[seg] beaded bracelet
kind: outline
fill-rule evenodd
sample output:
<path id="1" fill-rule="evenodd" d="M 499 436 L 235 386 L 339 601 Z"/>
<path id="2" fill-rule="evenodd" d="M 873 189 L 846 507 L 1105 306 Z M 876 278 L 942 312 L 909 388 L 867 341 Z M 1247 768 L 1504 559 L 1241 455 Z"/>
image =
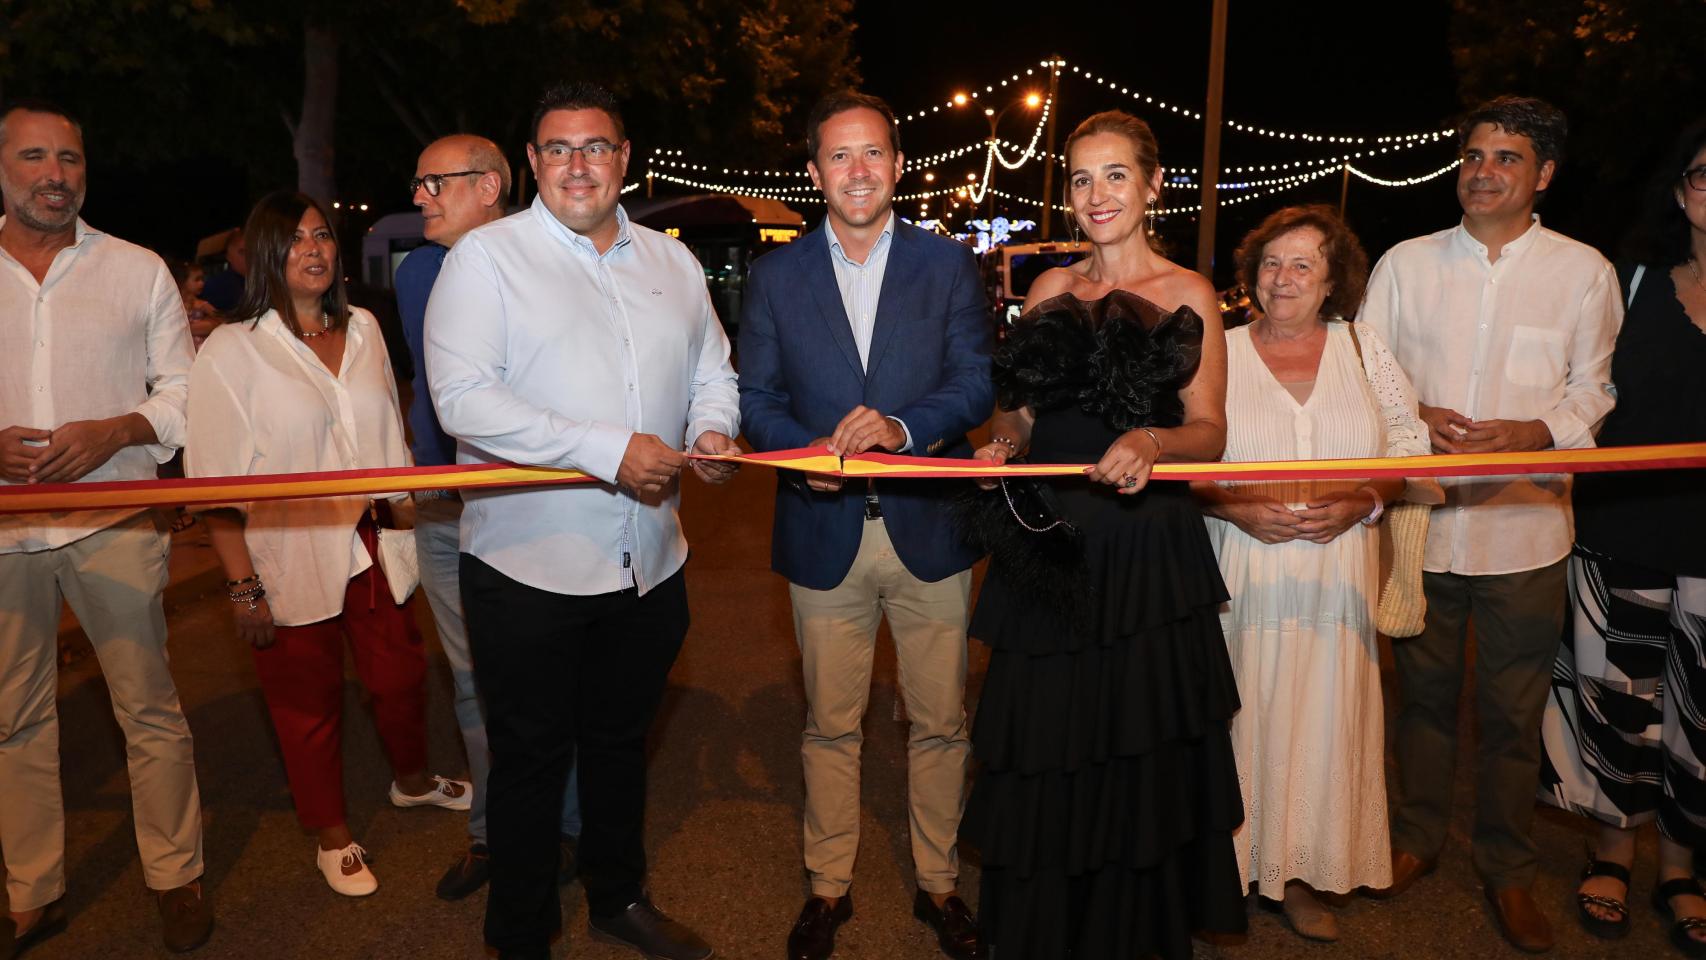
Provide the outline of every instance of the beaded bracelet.
<path id="1" fill-rule="evenodd" d="M 260 578 L 259 574 L 258 573 L 239 579 L 225 581 L 227 588 L 232 588 L 241 586 L 248 583 L 258 582 Z"/>
<path id="2" fill-rule="evenodd" d="M 1008 447 L 1010 451 L 1009 458 L 1011 458 L 1019 456 L 1020 450 L 1018 443 L 1012 438 L 1004 436 L 992 436 L 989 442 L 992 444 L 1001 444 Z"/>

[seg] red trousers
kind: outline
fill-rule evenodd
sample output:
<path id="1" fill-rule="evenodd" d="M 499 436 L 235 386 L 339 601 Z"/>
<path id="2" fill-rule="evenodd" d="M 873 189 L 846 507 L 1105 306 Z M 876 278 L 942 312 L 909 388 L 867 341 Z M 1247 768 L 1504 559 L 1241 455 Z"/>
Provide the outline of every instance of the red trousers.
<path id="1" fill-rule="evenodd" d="M 308 625 L 276 628 L 273 646 L 253 652 L 258 677 L 278 738 L 298 818 L 309 831 L 345 824 L 341 728 L 344 700 L 343 646 L 347 636 L 358 676 L 370 694 L 376 725 L 394 775 L 407 775 L 426 769 L 425 696 L 426 658 L 408 604 L 396 606 L 377 562 L 349 581 L 342 612 L 336 617 Z M 362 534 L 372 554 L 372 529 L 364 521 Z"/>

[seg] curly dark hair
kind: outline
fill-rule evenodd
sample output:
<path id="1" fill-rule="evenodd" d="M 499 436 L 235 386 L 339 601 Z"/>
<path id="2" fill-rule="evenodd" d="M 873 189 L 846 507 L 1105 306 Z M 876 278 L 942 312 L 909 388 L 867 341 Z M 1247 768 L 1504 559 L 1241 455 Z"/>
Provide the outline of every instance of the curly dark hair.
<path id="1" fill-rule="evenodd" d="M 1328 267 L 1328 281 L 1333 286 L 1321 308 L 1322 317 L 1351 319 L 1361 304 L 1368 277 L 1368 258 L 1357 236 L 1332 207 L 1318 204 L 1286 207 L 1272 213 L 1242 239 L 1234 253 L 1237 278 L 1254 299 L 1263 249 L 1270 243 L 1293 230 L 1312 227 L 1323 234 L 1322 252 Z"/>
<path id="2" fill-rule="evenodd" d="M 1686 127 L 1653 175 L 1645 193 L 1638 219 L 1622 244 L 1621 254 L 1627 261 L 1657 267 L 1669 267 L 1687 261 L 1691 255 L 1690 224 L 1678 203 L 1677 191 L 1691 189 L 1682 182 L 1682 175 L 1696 156 L 1706 149 L 1706 117 L 1702 117 Z"/>
<path id="3" fill-rule="evenodd" d="M 1479 125 L 1490 124 L 1506 133 L 1526 137 L 1532 144 L 1539 162 L 1543 164 L 1549 161 L 1554 164 L 1554 176 L 1563 163 L 1568 132 L 1567 118 L 1563 111 L 1547 101 L 1538 98 L 1504 95 L 1485 102 L 1468 112 L 1457 125 L 1460 152 L 1465 149 L 1471 132 Z"/>

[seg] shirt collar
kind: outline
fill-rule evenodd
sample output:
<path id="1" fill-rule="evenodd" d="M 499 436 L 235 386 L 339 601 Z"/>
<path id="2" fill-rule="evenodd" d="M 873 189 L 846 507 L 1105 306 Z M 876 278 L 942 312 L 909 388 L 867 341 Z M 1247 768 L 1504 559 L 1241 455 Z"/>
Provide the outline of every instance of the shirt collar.
<path id="1" fill-rule="evenodd" d="M 1541 229 L 1539 213 L 1533 213 L 1531 217 L 1531 224 L 1519 237 L 1506 244 L 1500 253 L 1501 258 L 1508 255 L 1520 254 L 1533 244 Z M 1465 248 L 1485 261 L 1489 255 L 1486 246 L 1470 234 L 1461 220 L 1456 230 L 1456 238 Z"/>
<path id="2" fill-rule="evenodd" d="M 873 256 L 890 241 L 895 227 L 895 212 L 891 209 L 884 227 L 866 259 L 865 264 L 857 264 L 846 255 L 829 219 L 825 218 L 824 225 L 832 255 L 851 265 L 858 266 L 868 265 Z"/>
<path id="3" fill-rule="evenodd" d="M 608 255 L 630 243 L 634 239 L 630 220 L 620 202 L 616 207 L 618 233 L 616 241 L 603 255 L 599 254 L 592 241 L 563 224 L 546 206 L 541 195 L 536 195 L 532 205 L 532 211 L 548 232 L 575 248 L 595 258 Z"/>
<path id="4" fill-rule="evenodd" d="M 75 221 L 73 242 L 69 248 L 74 249 L 80 248 L 87 238 L 95 236 L 103 236 L 102 232 L 88 226 L 79 216 Z M 8 219 L 5 215 L 0 214 L 0 228 L 3 228 Z"/>

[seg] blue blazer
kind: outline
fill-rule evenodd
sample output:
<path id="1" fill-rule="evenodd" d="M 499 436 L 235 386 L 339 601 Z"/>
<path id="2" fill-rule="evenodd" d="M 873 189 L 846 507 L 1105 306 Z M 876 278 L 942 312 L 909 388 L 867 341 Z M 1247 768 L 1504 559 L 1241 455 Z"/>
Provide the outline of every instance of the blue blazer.
<path id="1" fill-rule="evenodd" d="M 829 434 L 846 414 L 861 404 L 903 421 L 912 435 L 911 455 L 965 458 L 973 453 L 965 434 L 988 419 L 994 401 L 990 370 L 992 324 L 974 256 L 966 246 L 897 220 L 878 302 L 867 368 L 863 369 L 835 277 L 827 233 L 823 227 L 757 260 L 750 271 L 739 333 L 740 401 L 743 429 L 751 445 L 760 452 L 804 447 Z M 832 589 L 844 579 L 855 558 L 863 531 L 865 484 L 850 480 L 839 493 L 812 492 L 797 473 L 778 475 L 773 535 L 772 568 L 792 582 L 813 589 Z M 898 558 L 913 575 L 931 583 L 971 567 L 979 555 L 963 544 L 948 515 L 948 504 L 959 485 L 943 480 L 881 480 L 876 483 L 886 526 Z"/>

